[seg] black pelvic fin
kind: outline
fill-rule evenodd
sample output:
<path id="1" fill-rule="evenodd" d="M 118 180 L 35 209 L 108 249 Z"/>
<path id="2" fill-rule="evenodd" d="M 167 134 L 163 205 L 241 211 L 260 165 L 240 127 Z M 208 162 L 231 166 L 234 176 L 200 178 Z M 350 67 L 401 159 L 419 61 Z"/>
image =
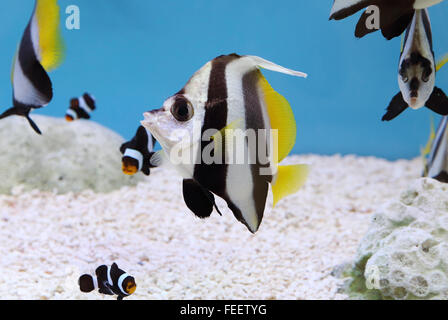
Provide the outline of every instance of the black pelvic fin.
<path id="1" fill-rule="evenodd" d="M 28 114 L 25 116 L 29 123 L 36 133 L 40 135 L 42 134 L 39 128 L 36 124 L 29 116 L 29 114 Z"/>
<path id="2" fill-rule="evenodd" d="M 429 99 L 426 103 L 426 107 L 435 112 L 443 116 L 448 115 L 448 98 L 444 92 L 439 88 L 435 86 L 434 90 Z"/>
<path id="3" fill-rule="evenodd" d="M 87 293 L 92 291 L 95 289 L 94 285 L 93 278 L 91 275 L 85 274 L 79 278 L 78 283 L 80 287 L 81 292 L 83 292 Z"/>
<path id="4" fill-rule="evenodd" d="M 215 201 L 214 195 L 209 191 L 204 188 L 199 184 L 195 181 L 191 179 L 183 179 L 183 192 L 184 200 L 188 208 L 198 217 L 202 219 L 210 217 L 214 207 L 215 207 L 219 214 L 221 215 L 221 213 L 217 207 Z"/>
<path id="5" fill-rule="evenodd" d="M 388 121 L 392 120 L 402 113 L 402 112 L 408 108 L 408 105 L 404 100 L 401 92 L 399 92 L 391 101 L 388 107 L 387 108 L 387 113 L 383 116 L 382 121 Z"/>
<path id="6" fill-rule="evenodd" d="M 401 16 L 395 21 L 387 25 L 381 26 L 381 30 L 384 37 L 388 40 L 390 40 L 401 35 L 407 28 L 411 22 L 415 11 L 411 11 L 411 12 L 405 14 Z"/>
<path id="7" fill-rule="evenodd" d="M 407 10 L 403 14 L 403 8 L 393 3 L 385 2 L 379 5 L 379 10 L 380 16 L 378 22 L 383 36 L 388 40 L 390 40 L 401 35 L 406 29 L 412 20 L 414 14 L 414 10 Z M 366 10 L 361 16 L 356 26 L 355 35 L 357 38 L 361 38 L 368 34 L 378 31 L 378 29 L 369 27 L 368 20 L 372 18 L 372 12 Z"/>

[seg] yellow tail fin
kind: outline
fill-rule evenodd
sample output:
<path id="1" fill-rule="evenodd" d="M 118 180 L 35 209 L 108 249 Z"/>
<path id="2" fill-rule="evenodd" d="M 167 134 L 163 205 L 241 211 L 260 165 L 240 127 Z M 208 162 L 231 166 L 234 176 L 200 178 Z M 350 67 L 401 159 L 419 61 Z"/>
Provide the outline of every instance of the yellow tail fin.
<path id="1" fill-rule="evenodd" d="M 272 189 L 274 202 L 274 206 L 282 199 L 285 197 L 295 193 L 303 186 L 307 178 L 309 173 L 309 169 L 308 165 L 291 165 L 287 166 L 279 166 L 276 178 L 275 183 L 272 184 Z"/>
<path id="2" fill-rule="evenodd" d="M 41 57 L 41 63 L 46 71 L 50 71 L 58 67 L 62 63 L 64 56 L 64 46 L 59 26 L 60 24 L 60 17 L 59 6 L 56 0 L 37 0 L 35 11 L 35 16 L 39 32 L 39 46 Z"/>

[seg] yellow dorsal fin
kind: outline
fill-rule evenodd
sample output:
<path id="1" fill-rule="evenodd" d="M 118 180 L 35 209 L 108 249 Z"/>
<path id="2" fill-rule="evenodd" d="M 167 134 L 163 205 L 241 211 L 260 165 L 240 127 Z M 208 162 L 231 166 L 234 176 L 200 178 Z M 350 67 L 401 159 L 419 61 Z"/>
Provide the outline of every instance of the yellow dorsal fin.
<path id="1" fill-rule="evenodd" d="M 436 67 L 436 71 L 439 71 L 448 61 L 448 53 L 444 55 L 437 63 Z"/>
<path id="2" fill-rule="evenodd" d="M 272 184 L 273 200 L 273 204 L 274 206 L 283 198 L 292 194 L 296 193 L 304 184 L 307 178 L 309 173 L 309 169 L 308 165 L 291 165 L 289 166 L 280 166 L 279 165 L 275 183 Z"/>
<path id="3" fill-rule="evenodd" d="M 268 82 L 260 72 L 259 81 L 259 86 L 263 93 L 268 113 L 270 120 L 271 128 L 278 131 L 278 145 L 274 146 L 273 150 L 278 150 L 278 160 L 276 164 L 282 161 L 290 152 L 294 146 L 296 140 L 297 130 L 296 124 L 293 112 L 288 101 L 273 89 Z"/>
<path id="4" fill-rule="evenodd" d="M 58 67 L 62 63 L 64 56 L 64 46 L 59 26 L 60 24 L 60 17 L 59 6 L 56 0 L 36 0 L 35 17 L 38 29 L 39 39 L 40 61 L 46 71 L 50 71 Z"/>

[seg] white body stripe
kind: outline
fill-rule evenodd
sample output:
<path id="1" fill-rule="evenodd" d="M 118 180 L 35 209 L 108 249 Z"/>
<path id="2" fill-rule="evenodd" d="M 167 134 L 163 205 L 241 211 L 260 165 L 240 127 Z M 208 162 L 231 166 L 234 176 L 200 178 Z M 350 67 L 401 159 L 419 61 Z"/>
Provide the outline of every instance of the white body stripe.
<path id="1" fill-rule="evenodd" d="M 92 112 L 92 108 L 91 110 L 90 108 L 86 102 L 83 96 L 82 96 L 78 98 L 79 102 L 79 107 L 84 110 L 88 114 Z"/>
<path id="2" fill-rule="evenodd" d="M 99 288 L 98 283 L 98 281 L 96 275 L 92 276 L 94 288 L 97 289 Z"/>
<path id="3" fill-rule="evenodd" d="M 143 161 L 143 155 L 138 151 L 133 149 L 127 148 L 123 156 L 126 157 L 124 156 L 130 157 L 138 161 L 139 165 L 138 171 L 140 171 L 142 169 Z"/>
<path id="4" fill-rule="evenodd" d="M 146 132 L 148 138 L 147 149 L 148 152 L 152 152 L 153 150 L 153 139 L 151 134 L 149 130 L 145 128 Z"/>
<path id="5" fill-rule="evenodd" d="M 74 119 L 78 119 L 78 116 L 74 110 L 70 109 L 69 108 L 66 112 L 66 115 L 68 115 L 72 117 Z"/>
<path id="6" fill-rule="evenodd" d="M 111 272 L 111 267 L 109 266 L 107 266 L 107 280 L 110 285 L 113 286 L 114 283 L 113 283 L 110 272 Z"/>
<path id="7" fill-rule="evenodd" d="M 36 12 L 34 11 L 30 27 L 32 44 L 33 44 L 34 51 L 38 60 L 41 61 L 41 55 L 39 43 L 39 30 L 36 16 L 35 14 Z"/>
<path id="8" fill-rule="evenodd" d="M 118 286 L 121 292 L 126 295 L 130 295 L 125 291 L 123 289 L 123 280 L 124 282 L 125 278 L 129 276 L 129 274 L 125 273 L 121 275 L 118 280 Z"/>
<path id="9" fill-rule="evenodd" d="M 234 164 L 228 165 L 226 181 L 226 190 L 231 200 L 241 211 L 244 219 L 253 233 L 258 229 L 259 222 L 253 195 L 253 180 L 251 170 L 251 166 L 248 162 L 244 164 Z M 256 68 L 253 62 L 247 58 L 241 58 L 233 61 L 228 64 L 226 70 L 226 78 L 228 94 L 227 100 L 228 106 L 227 125 L 237 120 L 243 119 L 244 126 L 240 129 L 246 130 L 245 121 L 246 121 L 245 104 L 243 90 L 243 75 L 247 73 L 251 69 L 255 70 Z M 247 150 L 247 143 L 244 148 Z"/>
<path id="10" fill-rule="evenodd" d="M 40 94 L 35 88 L 31 82 L 26 76 L 23 72 L 22 68 L 20 64 L 19 58 L 17 57 L 14 63 L 13 84 L 14 98 L 19 102 L 26 105 L 40 106 L 44 106 L 48 104 L 45 97 Z"/>

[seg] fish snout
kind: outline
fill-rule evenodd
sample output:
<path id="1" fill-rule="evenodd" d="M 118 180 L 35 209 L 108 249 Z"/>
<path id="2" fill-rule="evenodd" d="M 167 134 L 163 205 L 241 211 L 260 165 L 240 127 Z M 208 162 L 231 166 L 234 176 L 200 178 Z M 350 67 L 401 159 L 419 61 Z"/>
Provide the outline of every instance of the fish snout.
<path id="1" fill-rule="evenodd" d="M 163 108 L 159 109 L 157 109 L 146 112 L 143 115 L 145 120 L 141 121 L 141 125 L 145 127 L 146 128 L 150 129 L 150 127 L 158 122 L 158 118 L 160 114 L 163 110 Z"/>

